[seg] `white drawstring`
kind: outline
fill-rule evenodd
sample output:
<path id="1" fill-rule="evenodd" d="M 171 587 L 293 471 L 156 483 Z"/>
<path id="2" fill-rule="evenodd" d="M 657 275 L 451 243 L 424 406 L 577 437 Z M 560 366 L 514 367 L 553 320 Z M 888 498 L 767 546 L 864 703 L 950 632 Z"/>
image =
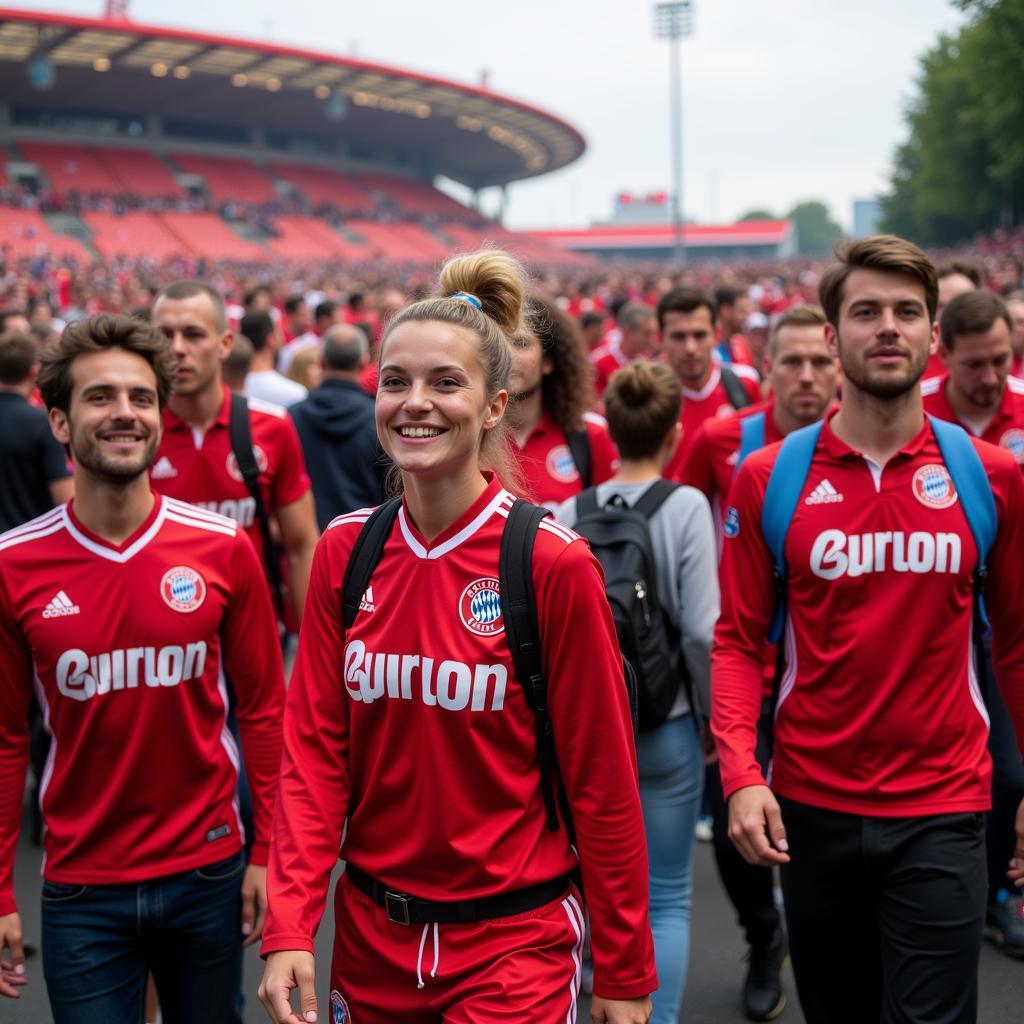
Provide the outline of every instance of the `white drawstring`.
<path id="1" fill-rule="evenodd" d="M 417 988 L 422 990 L 425 986 L 422 975 L 422 959 L 428 932 L 431 926 L 429 922 L 424 925 L 419 945 L 417 964 Z M 433 935 L 434 957 L 433 965 L 429 976 L 435 979 L 439 961 L 439 929 L 436 921 L 433 925 Z"/>
<path id="2" fill-rule="evenodd" d="M 434 958 L 433 966 L 430 975 L 431 978 L 435 978 L 439 962 L 439 932 L 438 923 L 435 922 L 433 926 Z"/>
<path id="3" fill-rule="evenodd" d="M 424 989 L 424 982 L 422 976 L 422 957 L 427 935 L 430 925 L 426 922 L 423 929 L 419 946 L 417 965 L 417 989 Z"/>

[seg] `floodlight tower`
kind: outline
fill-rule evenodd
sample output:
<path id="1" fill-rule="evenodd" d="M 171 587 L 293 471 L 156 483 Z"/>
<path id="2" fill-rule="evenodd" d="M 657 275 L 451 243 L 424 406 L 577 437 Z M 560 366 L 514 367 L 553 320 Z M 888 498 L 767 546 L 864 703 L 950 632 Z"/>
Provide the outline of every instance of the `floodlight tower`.
<path id="1" fill-rule="evenodd" d="M 681 81 L 680 44 L 682 39 L 692 35 L 695 9 L 694 0 L 671 0 L 671 2 L 660 2 L 653 5 L 656 37 L 669 40 L 670 63 L 670 131 L 672 151 L 672 213 L 674 236 L 674 260 L 681 266 L 685 260 L 685 248 L 683 236 L 684 211 L 683 204 L 682 87 Z"/>

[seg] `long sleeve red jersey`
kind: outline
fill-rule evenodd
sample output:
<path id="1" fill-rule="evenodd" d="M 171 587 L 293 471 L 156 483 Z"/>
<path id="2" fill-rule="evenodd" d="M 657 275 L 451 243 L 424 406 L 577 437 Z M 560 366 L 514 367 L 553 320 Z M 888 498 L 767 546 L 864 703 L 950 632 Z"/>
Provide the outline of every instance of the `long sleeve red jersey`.
<path id="1" fill-rule="evenodd" d="M 281 784 L 274 820 L 268 886 L 270 906 L 262 951 L 311 950 L 347 817 L 342 857 L 398 890 L 437 901 L 479 898 L 547 881 L 571 871 L 577 863 L 564 828 L 552 833 L 546 826 L 536 749 L 535 719 L 513 670 L 501 616 L 498 573 L 499 546 L 512 496 L 493 479 L 482 496 L 444 533 L 427 544 L 403 508 L 348 636 L 342 623 L 341 592 L 347 560 L 368 510 L 340 517 L 324 533 L 316 553 L 287 706 Z M 536 537 L 534 571 L 543 653 L 558 760 L 574 815 L 583 876 L 591 911 L 596 992 L 611 998 L 637 997 L 654 989 L 656 979 L 647 911 L 647 865 L 631 727 L 616 642 L 598 565 L 577 535 L 547 519 Z"/>
<path id="2" fill-rule="evenodd" d="M 118 884 L 144 881 L 221 860 L 240 849 L 243 841 L 237 805 L 238 749 L 227 727 L 226 669 L 234 688 L 246 769 L 253 795 L 255 838 L 252 863 L 266 864 L 270 818 L 279 765 L 284 697 L 283 670 L 273 613 L 260 565 L 250 542 L 233 521 L 157 495 L 152 512 L 135 533 L 118 546 L 94 535 L 76 519 L 72 506 L 62 506 L 0 537 L 0 915 L 14 910 L 12 873 L 27 762 L 27 716 L 34 685 L 52 741 L 39 797 L 46 828 L 44 877 L 69 884 Z"/>
<path id="3" fill-rule="evenodd" d="M 919 434 L 881 469 L 838 439 L 826 421 L 785 542 L 788 587 L 785 671 L 778 696 L 771 784 L 777 794 L 816 806 L 854 814 L 893 816 L 984 810 L 989 807 L 991 766 L 986 747 L 988 717 L 977 683 L 972 648 L 972 577 L 978 555 L 963 511 L 927 419 Z M 754 757 L 762 649 L 775 601 L 771 558 L 761 530 L 761 510 L 768 479 L 780 447 L 777 443 L 748 457 L 734 483 L 722 568 L 723 611 L 716 632 L 713 660 L 713 719 L 725 794 L 765 781 Z M 999 536 L 989 556 L 987 607 L 993 626 L 994 669 L 1024 750 L 1024 614 L 1018 577 L 1024 560 L 1024 482 L 1010 453 L 975 440 L 992 487 L 998 512 Z"/>

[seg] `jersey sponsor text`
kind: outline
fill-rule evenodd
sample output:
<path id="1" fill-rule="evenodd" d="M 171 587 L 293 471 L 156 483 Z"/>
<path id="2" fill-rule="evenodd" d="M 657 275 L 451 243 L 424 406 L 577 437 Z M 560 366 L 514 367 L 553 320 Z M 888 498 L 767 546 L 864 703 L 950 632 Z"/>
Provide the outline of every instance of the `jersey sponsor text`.
<path id="1" fill-rule="evenodd" d="M 201 501 L 189 502 L 200 508 L 217 513 L 231 519 L 244 528 L 251 527 L 255 521 L 255 501 L 251 496 L 240 499 L 230 499 L 219 501 Z"/>
<path id="2" fill-rule="evenodd" d="M 348 694 L 354 701 L 371 703 L 382 698 L 409 700 L 419 698 L 425 706 L 437 706 L 445 710 L 499 711 L 503 710 L 508 674 L 505 665 L 470 665 L 454 660 L 437 661 L 432 658 L 411 654 L 388 654 L 367 651 L 364 641 L 354 639 L 345 646 L 345 683 Z"/>
<path id="3" fill-rule="evenodd" d="M 57 660 L 56 683 L 60 693 L 74 700 L 85 701 L 113 691 L 137 688 L 141 683 L 149 687 L 169 687 L 201 677 L 205 669 L 207 645 L 204 640 L 185 645 L 170 645 L 157 648 L 153 646 L 122 648 L 90 656 L 85 651 L 75 648 L 64 651 Z"/>
<path id="4" fill-rule="evenodd" d="M 907 534 L 902 531 L 878 531 L 848 535 L 839 529 L 828 529 L 817 535 L 811 550 L 810 567 L 815 576 L 827 580 L 835 580 L 844 576 L 857 577 L 869 573 L 882 572 L 889 568 L 898 573 L 937 573 L 958 574 L 961 566 L 961 540 L 959 534 L 948 532 L 934 534 L 922 531 L 915 531 Z"/>

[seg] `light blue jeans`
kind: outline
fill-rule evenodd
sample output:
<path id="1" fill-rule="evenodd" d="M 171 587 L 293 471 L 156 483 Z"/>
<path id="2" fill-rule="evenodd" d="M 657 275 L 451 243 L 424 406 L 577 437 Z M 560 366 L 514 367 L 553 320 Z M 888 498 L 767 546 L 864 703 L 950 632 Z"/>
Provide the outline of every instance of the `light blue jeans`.
<path id="1" fill-rule="evenodd" d="M 687 714 L 640 735 L 637 744 L 640 793 L 648 848 L 650 917 L 654 941 L 659 988 L 652 996 L 654 1010 L 650 1024 L 677 1024 L 688 967 L 694 833 L 700 807 L 704 771 L 703 754 L 694 717 Z"/>

